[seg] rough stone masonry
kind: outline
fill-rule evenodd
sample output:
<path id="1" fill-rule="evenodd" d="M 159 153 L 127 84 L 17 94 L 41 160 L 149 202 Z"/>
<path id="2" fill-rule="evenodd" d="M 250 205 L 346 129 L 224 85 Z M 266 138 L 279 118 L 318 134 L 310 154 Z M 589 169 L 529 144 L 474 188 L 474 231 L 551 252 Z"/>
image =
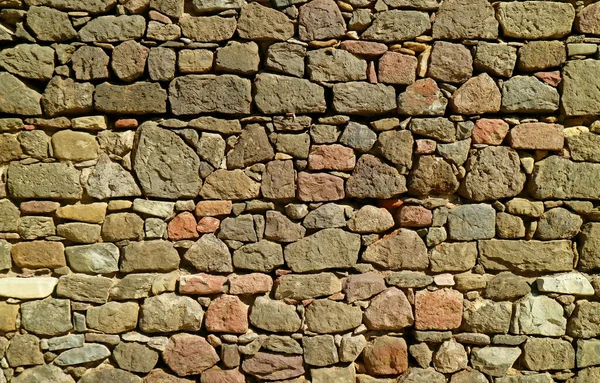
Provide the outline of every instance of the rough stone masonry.
<path id="1" fill-rule="evenodd" d="M 596 383 L 600 377 L 600 1 L 367 0 L 0 0 L 0 383 L 553 383 Z"/>

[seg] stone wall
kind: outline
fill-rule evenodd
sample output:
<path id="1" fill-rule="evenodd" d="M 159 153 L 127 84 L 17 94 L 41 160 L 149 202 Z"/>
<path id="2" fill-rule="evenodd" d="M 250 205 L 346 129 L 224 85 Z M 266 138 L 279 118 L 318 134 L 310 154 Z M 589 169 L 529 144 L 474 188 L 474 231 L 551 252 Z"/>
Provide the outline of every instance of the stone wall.
<path id="1" fill-rule="evenodd" d="M 239 0 L 0 0 L 0 383 L 236 383 L 265 381 L 328 383 L 600 383 L 600 123 L 600 2 L 580 1 L 392 0 L 274 0 L 270 3 Z"/>

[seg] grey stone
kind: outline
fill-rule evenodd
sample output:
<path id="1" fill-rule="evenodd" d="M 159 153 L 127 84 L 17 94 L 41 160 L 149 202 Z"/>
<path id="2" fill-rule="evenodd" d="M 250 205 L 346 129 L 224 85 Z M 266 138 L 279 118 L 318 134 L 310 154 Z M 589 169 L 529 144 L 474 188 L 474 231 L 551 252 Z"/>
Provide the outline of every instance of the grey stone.
<path id="1" fill-rule="evenodd" d="M 249 320 L 252 325 L 263 330 L 271 332 L 295 332 L 300 328 L 301 320 L 296 310 L 295 306 L 287 304 L 281 301 L 272 300 L 267 297 L 258 297 L 254 302 L 250 311 Z"/>
<path id="2" fill-rule="evenodd" d="M 362 260 L 366 262 L 370 262 L 387 269 L 396 270 L 423 270 L 428 268 L 429 264 L 429 258 L 427 253 L 427 249 L 423 241 L 414 230 L 403 229 L 399 229 L 385 236 L 367 247 L 362 256 Z"/>
<path id="3" fill-rule="evenodd" d="M 363 335 L 351 336 L 343 336 L 341 342 L 339 351 L 340 361 L 345 362 L 354 362 L 360 355 L 365 347 L 367 343 L 366 339 Z"/>
<path id="4" fill-rule="evenodd" d="M 536 282 L 539 291 L 544 292 L 552 292 L 562 294 L 570 294 L 580 296 L 590 296 L 595 294 L 593 286 L 585 275 L 576 272 L 570 273 L 560 274 L 538 278 Z"/>
<path id="5" fill-rule="evenodd" d="M 231 255 L 226 245 L 213 234 L 205 234 L 197 242 L 192 245 L 188 251 L 184 254 L 184 258 L 191 263 L 197 270 L 205 272 L 232 272 L 233 270 Z"/>
<path id="6" fill-rule="evenodd" d="M 245 3 L 241 0 L 194 0 L 193 5 L 196 10 L 200 12 L 218 11 L 230 9 L 240 9 Z"/>
<path id="7" fill-rule="evenodd" d="M 167 92 L 157 83 L 140 82 L 130 85 L 114 85 L 107 83 L 102 83 L 96 87 L 94 98 L 95 106 L 98 111 L 113 114 L 128 114 L 141 115 L 159 113 L 166 113 L 166 106 Z"/>
<path id="8" fill-rule="evenodd" d="M 30 88 L 16 77 L 3 71 L 0 75 L 0 112 L 21 115 L 41 115 L 42 113 L 40 102 L 42 95 Z"/>
<path id="9" fill-rule="evenodd" d="M 272 161 L 267 164 L 262 176 L 261 190 L 263 197 L 268 199 L 283 200 L 294 198 L 296 194 L 296 186 L 294 166 L 292 161 Z M 269 155 L 273 154 L 272 148 L 269 145 L 265 152 Z"/>
<path id="10" fill-rule="evenodd" d="M 497 17 L 502 27 L 505 36 L 522 39 L 547 39 L 560 38 L 570 33 L 575 16 L 575 11 L 572 5 L 558 2 L 549 2 L 541 3 L 533 1 L 515 3 L 504 3 L 499 5 L 497 12 Z"/>
<path id="11" fill-rule="evenodd" d="M 353 122 L 349 122 L 343 132 L 339 140 L 343 144 L 348 146 L 360 152 L 368 152 L 374 145 L 377 139 L 377 135 L 368 126 Z"/>
<path id="12" fill-rule="evenodd" d="M 210 163 L 213 167 L 218 168 L 221 164 L 225 156 L 226 144 L 225 140 L 219 134 L 213 133 L 203 132 L 200 137 L 197 148 L 197 153 L 201 159 L 206 161 Z"/>
<path id="13" fill-rule="evenodd" d="M 452 194 L 458 189 L 459 183 L 452 168 L 451 164 L 441 158 L 433 156 L 418 156 L 410 177 L 408 184 L 408 190 L 409 194 L 419 196 L 440 196 Z"/>
<path id="14" fill-rule="evenodd" d="M 142 379 L 139 377 L 129 372 L 120 369 L 108 367 L 108 368 L 102 366 L 98 368 L 89 370 L 84 376 L 82 376 L 78 383 L 97 383 L 110 382 L 137 383 L 142 383 Z"/>
<path id="15" fill-rule="evenodd" d="M 564 312 L 561 304 L 550 298 L 544 295 L 536 296 L 528 295 L 520 301 L 515 304 L 515 309 L 511 331 L 516 334 L 551 336 L 561 336 L 565 334 L 567 321 L 564 317 Z"/>
<path id="16" fill-rule="evenodd" d="M 562 73 L 562 108 L 567 116 L 571 116 L 594 115 L 600 113 L 600 107 L 598 101 L 600 100 L 599 79 L 592 74 L 600 70 L 600 61 L 588 59 L 586 60 L 576 60 L 567 62 L 564 67 Z M 581 92 L 582 87 L 586 89 L 586 92 Z"/>
<path id="17" fill-rule="evenodd" d="M 342 206 L 332 203 L 327 203 L 310 212 L 304 219 L 302 224 L 305 228 L 312 229 L 320 229 L 342 227 L 346 226 L 345 212 Z"/>
<path id="18" fill-rule="evenodd" d="M 367 76 L 367 62 L 342 49 L 325 48 L 308 52 L 307 70 L 311 81 L 320 82 L 355 81 L 366 80 Z"/>
<path id="19" fill-rule="evenodd" d="M 151 240 L 153 241 L 131 242 L 123 249 L 122 259 L 119 271 L 127 273 L 145 271 L 156 271 L 165 272 L 177 269 L 179 267 L 180 259 L 179 254 L 171 242 L 159 240 Z"/>
<path id="20" fill-rule="evenodd" d="M 304 5 L 299 8 L 298 23 L 298 32 L 300 39 L 305 41 L 318 40 L 324 40 L 342 37 L 346 31 L 346 24 L 339 7 L 331 0 L 317 0 Z"/>
<path id="21" fill-rule="evenodd" d="M 462 83 L 466 81 L 471 77 L 473 69 L 473 61 L 470 50 L 461 44 L 457 44 L 441 41 L 435 42 L 431 51 L 430 62 L 427 75 L 441 82 Z"/>
<path id="22" fill-rule="evenodd" d="M 106 274 L 118 271 L 119 254 L 119 250 L 114 244 L 108 243 L 101 243 L 92 245 L 72 246 L 66 248 L 65 253 L 69 265 L 74 271 L 83 273 L 94 274 Z"/>
<path id="23" fill-rule="evenodd" d="M 590 223 L 585 224 L 582 228 L 581 232 L 579 235 L 580 246 L 579 253 L 580 251 L 579 267 L 585 270 L 590 270 L 600 268 L 600 223 Z"/>
<path id="24" fill-rule="evenodd" d="M 158 361 L 159 357 L 157 352 L 142 344 L 131 342 L 122 342 L 115 347 L 112 355 L 120 368 L 129 371 L 141 373 L 147 373 L 151 371 Z"/>
<path id="25" fill-rule="evenodd" d="M 523 277 L 517 276 L 509 272 L 501 272 L 488 281 L 485 292 L 485 296 L 490 299 L 497 301 L 505 301 L 518 299 L 528 294 L 531 290 L 530 286 Z"/>
<path id="26" fill-rule="evenodd" d="M 466 241 L 481 239 L 489 239 L 495 237 L 495 219 L 496 213 L 494 208 L 486 204 L 473 204 L 471 205 L 461 205 L 449 210 L 448 221 L 448 226 L 449 238 L 453 240 Z"/>
<path id="27" fill-rule="evenodd" d="M 444 144 L 437 144 L 437 151 L 442 157 L 458 166 L 462 166 L 466 162 L 468 157 L 471 144 L 471 139 L 467 139 L 452 143 Z"/>
<path id="28" fill-rule="evenodd" d="M 179 18 L 183 15 L 184 9 L 184 0 L 150 0 L 150 8 L 158 11 L 167 16 L 174 18 Z"/>
<path id="29" fill-rule="evenodd" d="M 534 71 L 539 71 L 560 66 L 565 63 L 567 56 L 566 48 L 563 42 L 559 41 L 532 41 L 525 44 L 519 51 L 518 69 L 529 72 Z"/>
<path id="30" fill-rule="evenodd" d="M 502 104 L 501 111 L 505 113 L 549 113 L 558 110 L 559 106 L 559 94 L 556 88 L 554 88 L 544 83 L 535 77 L 531 76 L 515 76 L 509 80 L 505 81 L 502 87 Z"/>
<path id="31" fill-rule="evenodd" d="M 92 276 L 77 274 L 69 274 L 71 275 L 62 276 L 59 280 L 56 291 L 58 296 L 67 298 L 79 301 L 97 303 L 105 303 L 108 299 L 109 293 L 113 283 L 111 279 L 100 276 Z"/>
<path id="32" fill-rule="evenodd" d="M 75 73 L 75 78 L 79 80 L 92 80 L 105 79 L 109 77 L 108 67 L 110 58 L 103 49 L 99 47 L 81 46 L 73 54 L 71 60 L 73 69 Z"/>
<path id="33" fill-rule="evenodd" d="M 368 198 L 387 199 L 407 191 L 405 177 L 401 175 L 396 169 L 384 163 L 376 157 L 368 154 L 360 157 L 352 174 L 346 184 L 346 192 L 349 197 L 356 198 Z"/>
<path id="34" fill-rule="evenodd" d="M 274 211 L 267 211 L 266 215 L 265 238 L 271 240 L 279 242 L 294 242 L 304 237 L 306 230 L 301 224 L 293 222 L 280 212 Z"/>
<path id="35" fill-rule="evenodd" d="M 333 85 L 333 107 L 336 112 L 343 114 L 378 115 L 393 112 L 397 107 L 395 90 L 392 86 L 381 84 L 370 84 L 366 82 L 347 82 Z"/>
<path id="36" fill-rule="evenodd" d="M 411 40 L 427 31 L 432 27 L 427 13 L 415 11 L 393 10 L 381 12 L 371 26 L 363 33 L 361 37 L 366 40 L 371 40 L 391 43 L 394 42 Z"/>
<path id="37" fill-rule="evenodd" d="M 90 83 L 78 83 L 69 78 L 65 79 L 59 76 L 55 76 L 50 81 L 46 87 L 41 101 L 45 114 L 51 117 L 72 114 L 79 114 L 88 113 L 93 110 L 93 100 L 94 86 Z"/>
<path id="38" fill-rule="evenodd" d="M 54 361 L 55 364 L 59 366 L 69 366 L 83 364 L 85 363 L 99 361 L 108 358 L 111 354 L 109 349 L 105 346 L 100 344 L 89 343 L 81 347 L 68 350 L 60 354 Z"/>
<path id="39" fill-rule="evenodd" d="M 18 367 L 32 365 L 38 365 L 44 363 L 43 355 L 40 350 L 40 343 L 38 338 L 30 334 L 17 334 L 12 339 L 7 349 L 5 345 L 3 347 L 3 355 L 6 349 L 6 359 L 9 365 L 13 367 Z"/>
<path id="40" fill-rule="evenodd" d="M 433 27 L 433 35 L 434 39 L 462 40 L 463 39 L 492 40 L 498 38 L 498 23 L 495 17 L 495 12 L 493 7 L 486 0 L 452 0 L 450 1 L 444 1 L 438 11 Z"/>
<path id="41" fill-rule="evenodd" d="M 137 302 L 127 302 L 123 303 L 115 302 L 109 302 L 103 305 L 92 307 L 87 310 L 86 317 L 86 323 L 89 328 L 100 331 L 107 334 L 118 334 L 134 330 L 137 325 L 139 309 Z"/>
<path id="42" fill-rule="evenodd" d="M 152 123 L 146 123 L 139 127 L 136 134 L 133 161 L 133 167 L 142 187 L 145 196 L 176 199 L 196 196 L 202 184 L 198 174 L 199 164 L 199 159 L 194 150 L 190 147 L 175 133 L 158 127 Z"/>
<path id="43" fill-rule="evenodd" d="M 327 366 L 337 363 L 339 360 L 337 347 L 336 347 L 333 335 L 319 335 L 317 336 L 303 337 L 302 344 L 304 348 L 304 360 L 307 364 L 320 367 Z M 314 375 L 312 380 L 315 380 Z"/>
<path id="44" fill-rule="evenodd" d="M 65 334 L 70 331 L 73 327 L 71 323 L 71 314 L 70 301 L 66 299 L 56 299 L 50 297 L 42 300 L 25 302 L 21 305 L 21 321 L 23 328 L 32 333 L 40 335 L 53 336 Z"/>
<path id="45" fill-rule="evenodd" d="M 302 354 L 303 352 L 302 346 L 295 340 L 289 336 L 272 335 L 266 337 L 263 343 L 262 347 L 270 351 L 281 353 L 290 354 Z"/>
<path id="46" fill-rule="evenodd" d="M 8 187 L 10 195 L 16 198 L 30 199 L 33 198 L 42 198 L 64 200 L 80 199 L 82 195 L 82 189 L 79 180 L 80 171 L 66 164 L 60 163 L 41 163 L 29 165 L 24 165 L 13 162 L 9 165 L 8 172 Z M 46 181 L 42 183 L 38 182 L 41 179 Z"/>
<path id="47" fill-rule="evenodd" d="M 267 52 L 267 56 L 264 66 L 268 69 L 277 72 L 298 77 L 303 77 L 305 68 L 304 59 L 307 50 L 302 45 L 284 42 L 281 42 L 270 45 Z"/>
<path id="48" fill-rule="evenodd" d="M 481 71 L 484 71 L 494 76 L 511 77 L 517 60 L 517 48 L 506 44 L 479 43 L 476 47 L 475 52 L 474 64 L 475 68 Z"/>
<path id="49" fill-rule="evenodd" d="M 600 185 L 594 182 L 600 174 L 600 164 L 584 163 L 573 162 L 567 159 L 556 156 L 551 156 L 541 161 L 535 163 L 533 174 L 528 184 L 528 189 L 533 198 L 544 200 L 547 199 L 598 199 L 600 194 Z"/>
<path id="50" fill-rule="evenodd" d="M 549 241 L 521 241 L 499 240 L 485 240 L 479 241 L 480 263 L 488 270 L 497 270 L 502 271 L 509 270 L 521 273 L 536 272 L 534 273 L 569 271 L 573 269 L 574 254 L 571 248 L 571 242 L 567 240 Z"/>
<path id="51" fill-rule="evenodd" d="M 598 365 L 600 364 L 600 340 L 591 339 L 589 340 L 578 340 L 577 344 L 576 363 L 578 368 L 581 368 Z"/>
<path id="52" fill-rule="evenodd" d="M 101 200 L 112 198 L 141 196 L 141 191 L 136 182 L 132 174 L 127 171 L 118 163 L 111 161 L 108 155 L 102 154 L 99 158 L 97 163 L 88 179 L 87 183 L 85 186 L 86 192 L 92 197 Z"/>
<path id="53" fill-rule="evenodd" d="M 38 40 L 50 42 L 59 42 L 71 40 L 77 37 L 77 33 L 73 27 L 67 13 L 61 12 L 51 8 L 45 7 L 33 6 L 28 9 L 26 22 L 28 27 L 31 29 Z"/>
<path id="54" fill-rule="evenodd" d="M 438 118 L 416 118 L 411 120 L 409 127 L 413 134 L 417 134 L 426 137 L 434 139 L 438 141 L 448 143 L 456 141 L 456 129 L 454 123 L 448 119 L 440 117 Z"/>
<path id="55" fill-rule="evenodd" d="M 49 80 L 52 76 L 54 72 L 54 50 L 49 47 L 45 47 L 33 44 L 21 44 L 12 48 L 4 49 L 0 54 L 0 66 L 9 72 L 22 77 L 37 80 Z"/>
<path id="56" fill-rule="evenodd" d="M 145 299 L 141 309 L 139 324 L 141 330 L 148 333 L 186 331 L 197 331 L 200 329 L 204 313 L 199 303 L 190 297 L 178 296 L 172 293 L 168 293 Z"/>
<path id="57" fill-rule="evenodd" d="M 567 335 L 577 338 L 588 338 L 597 337 L 600 333 L 600 325 L 597 319 L 597 311 L 600 307 L 599 302 L 590 302 L 586 300 L 581 300 L 576 303 L 575 309 L 569 318 L 567 325 Z"/>
<path id="58" fill-rule="evenodd" d="M 254 82 L 255 92 L 255 102 L 260 111 L 266 114 L 301 113 L 321 113 L 325 111 L 327 107 L 325 100 L 324 89 L 320 85 L 312 83 L 308 80 L 265 73 L 257 75 Z"/>
<path id="59" fill-rule="evenodd" d="M 84 26 L 79 32 L 80 39 L 84 42 L 115 42 L 139 39 L 143 37 L 146 27 L 146 22 L 143 16 L 137 15 L 127 16 L 129 15 L 123 15 L 119 16 L 102 16 L 93 19 Z"/>
<path id="60" fill-rule="evenodd" d="M 243 242 L 256 242 L 258 239 L 254 224 L 254 219 L 252 215 L 247 214 L 236 217 L 226 217 L 221 224 L 221 229 L 218 235 L 219 239 L 240 241 Z"/>
<path id="61" fill-rule="evenodd" d="M 395 225 L 394 219 L 388 210 L 370 205 L 365 205 L 356 212 L 348 222 L 348 227 L 351 231 L 361 233 L 379 233 L 384 232 L 391 228 Z"/>
<path id="62" fill-rule="evenodd" d="M 578 215 L 570 212 L 566 209 L 558 207 L 548 210 L 539 221 L 536 233 L 536 238 L 544 240 L 563 239 L 569 239 L 578 234 L 583 222 L 582 218 Z"/>
<path id="63" fill-rule="evenodd" d="M 256 243 L 245 245 L 234 251 L 233 256 L 233 265 L 237 268 L 262 272 L 269 272 L 279 266 L 284 265 L 283 253 L 281 245 L 269 241 L 263 240 Z"/>

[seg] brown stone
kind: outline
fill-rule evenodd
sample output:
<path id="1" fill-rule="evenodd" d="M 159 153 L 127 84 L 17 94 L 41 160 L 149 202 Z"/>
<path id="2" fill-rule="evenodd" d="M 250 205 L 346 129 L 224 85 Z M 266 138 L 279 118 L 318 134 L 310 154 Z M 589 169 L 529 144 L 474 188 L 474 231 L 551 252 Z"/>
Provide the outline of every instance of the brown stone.
<path id="1" fill-rule="evenodd" d="M 223 370 L 216 368 L 205 371 L 202 375 L 201 374 L 200 383 L 245 383 L 246 380 L 243 374 L 237 369 L 227 370 Z"/>
<path id="2" fill-rule="evenodd" d="M 21 203 L 19 207 L 22 214 L 38 214 L 53 213 L 60 207 L 60 203 L 51 201 L 27 201 Z"/>
<path id="3" fill-rule="evenodd" d="M 403 292 L 395 287 L 391 287 L 381 293 L 372 299 L 370 304 L 364 314 L 364 321 L 367 327 L 372 330 L 384 330 L 391 331 L 400 330 L 406 327 L 412 326 L 414 322 L 414 318 L 411 305 Z"/>
<path id="4" fill-rule="evenodd" d="M 461 44 L 456 44 L 437 40 L 434 44 L 431 54 L 428 72 L 428 76 L 442 82 L 458 83 L 462 83 L 466 81 L 471 77 L 473 69 L 473 59 L 468 48 Z"/>
<path id="5" fill-rule="evenodd" d="M 558 124 L 544 123 L 524 123 L 512 128 L 509 134 L 509 138 L 511 146 L 516 149 L 541 150 L 562 150 L 564 143 L 563 126 Z"/>
<path id="6" fill-rule="evenodd" d="M 364 56 L 370 57 L 383 55 L 388 49 L 387 45 L 382 43 L 364 41 L 352 40 L 345 40 L 340 44 L 340 48 L 348 51 L 354 54 Z"/>
<path id="7" fill-rule="evenodd" d="M 210 332 L 244 334 L 248 329 L 248 306 L 241 301 L 237 296 L 227 295 L 222 295 L 211 302 L 205 314 L 205 327 Z"/>
<path id="8" fill-rule="evenodd" d="M 414 83 L 416 79 L 416 74 L 418 61 L 416 57 L 409 55 L 396 52 L 387 52 L 378 60 L 378 78 L 379 82 L 390 84 L 395 84 L 408 85 Z"/>
<path id="9" fill-rule="evenodd" d="M 303 360 L 302 356 L 292 356 L 260 352 L 245 359 L 242 364 L 243 371 L 262 380 L 282 380 L 294 378 L 303 375 L 305 372 L 303 365 Z"/>
<path id="10" fill-rule="evenodd" d="M 502 96 L 498 87 L 494 81 L 486 72 L 470 79 L 465 83 L 454 93 L 450 99 L 450 105 L 456 113 L 471 115 L 500 112 Z"/>
<path id="11" fill-rule="evenodd" d="M 589 34 L 596 35 L 600 35 L 600 3 L 594 3 L 596 2 L 590 4 L 581 10 L 577 15 L 575 22 L 575 27 L 579 32 Z"/>
<path id="12" fill-rule="evenodd" d="M 58 242 L 36 241 L 30 242 L 21 242 L 14 245 L 11 250 L 11 254 L 14 264 L 20 268 L 29 268 L 33 269 L 42 268 L 50 268 L 52 269 L 66 266 L 66 262 L 64 254 L 64 247 L 62 243 Z"/>
<path id="13" fill-rule="evenodd" d="M 366 369 L 372 375 L 396 375 L 401 374 L 408 369 L 408 353 L 406 341 L 402 338 L 386 336 L 376 338 L 367 345 L 364 350 L 363 357 Z"/>
<path id="14" fill-rule="evenodd" d="M 211 275 L 202 273 L 198 274 L 181 276 L 179 280 L 179 291 L 181 294 L 200 295 L 209 295 L 221 293 L 224 285 L 227 280 L 227 278 L 223 276 Z"/>
<path id="15" fill-rule="evenodd" d="M 509 130 L 509 125 L 501 119 L 480 119 L 476 121 L 472 134 L 472 142 L 476 144 L 501 145 Z"/>
<path id="16" fill-rule="evenodd" d="M 200 233 L 206 234 L 207 233 L 213 233 L 217 231 L 220 225 L 220 220 L 216 218 L 212 217 L 204 217 L 202 218 L 201 218 L 196 226 L 196 230 Z"/>
<path id="17" fill-rule="evenodd" d="M 311 170 L 334 170 L 345 171 L 352 170 L 356 163 L 356 157 L 353 149 L 337 144 L 332 145 L 316 145 L 312 146 L 308 159 L 308 168 Z"/>
<path id="18" fill-rule="evenodd" d="M 340 200 L 344 198 L 344 181 L 342 178 L 332 175 L 324 173 L 312 173 L 300 172 L 298 175 L 298 199 L 307 202 L 320 202 Z"/>
<path id="19" fill-rule="evenodd" d="M 200 201 L 196 206 L 195 213 L 197 217 L 214 216 L 229 215 L 232 210 L 232 201 Z"/>
<path id="20" fill-rule="evenodd" d="M 174 219 L 169 222 L 167 231 L 169 239 L 174 241 L 186 239 L 196 239 L 200 237 L 196 228 L 197 223 L 194 215 L 190 212 L 183 212 L 175 217 Z"/>
<path id="21" fill-rule="evenodd" d="M 431 226 L 433 220 L 433 216 L 432 211 L 422 206 L 405 205 L 401 207 L 398 213 L 398 219 L 400 226 L 405 227 L 424 227 Z"/>
<path id="22" fill-rule="evenodd" d="M 425 290 L 417 292 L 415 296 L 415 328 L 418 330 L 449 330 L 459 328 L 461 324 L 463 313 L 463 295 L 458 291 L 447 289 L 442 289 L 430 292 Z"/>
<path id="23" fill-rule="evenodd" d="M 398 113 L 411 116 L 443 116 L 445 112 L 448 102 L 440 90 L 435 80 L 428 78 L 418 80 L 406 88 L 405 92 L 401 93 L 398 98 Z"/>
<path id="24" fill-rule="evenodd" d="M 346 29 L 346 23 L 337 4 L 332 0 L 313 0 L 299 8 L 298 23 L 299 27 L 298 30 L 300 39 L 305 41 L 316 40 L 325 40 L 344 36 Z"/>
<path id="25" fill-rule="evenodd" d="M 215 350 L 204 338 L 196 335 L 186 334 L 175 334 L 170 338 L 167 346 L 163 353 L 163 358 L 167 365 L 179 376 L 183 376 L 199 374 L 216 364 L 220 359 Z"/>
<path id="26" fill-rule="evenodd" d="M 270 292 L 273 286 L 273 280 L 269 275 L 260 273 L 250 273 L 252 274 L 238 275 L 234 274 L 229 276 L 229 293 L 237 295 L 248 295 L 259 294 L 267 292 Z"/>

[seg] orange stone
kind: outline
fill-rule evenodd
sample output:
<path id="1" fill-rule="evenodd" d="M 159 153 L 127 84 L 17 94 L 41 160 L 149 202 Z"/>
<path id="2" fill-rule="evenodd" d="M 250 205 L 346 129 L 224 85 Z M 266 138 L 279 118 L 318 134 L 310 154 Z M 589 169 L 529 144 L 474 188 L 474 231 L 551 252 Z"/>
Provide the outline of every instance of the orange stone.
<path id="1" fill-rule="evenodd" d="M 20 204 L 20 209 L 22 214 L 37 214 L 52 213 L 56 211 L 60 207 L 60 203 L 51 201 L 27 201 Z"/>
<path id="2" fill-rule="evenodd" d="M 415 328 L 418 330 L 452 330 L 460 327 L 462 321 L 463 311 L 463 295 L 459 292 L 455 290 L 445 289 L 433 291 L 422 290 L 416 293 L 415 298 Z"/>
<path id="3" fill-rule="evenodd" d="M 308 168 L 311 170 L 334 170 L 345 171 L 352 170 L 356 163 L 356 157 L 353 149 L 339 144 L 335 144 L 333 145 L 316 145 L 312 146 L 308 159 Z"/>
<path id="4" fill-rule="evenodd" d="M 314 173 L 300 172 L 298 175 L 298 199 L 305 202 L 316 202 L 335 201 L 343 199 L 345 195 L 344 188 L 344 181 L 342 178 L 326 173 Z"/>
<path id="5" fill-rule="evenodd" d="M 198 223 L 196 228 L 199 233 L 213 233 L 219 228 L 220 224 L 220 220 L 216 218 L 212 217 L 202 217 Z"/>
<path id="6" fill-rule="evenodd" d="M 542 123 L 526 123 L 518 125 L 512 129 L 509 134 L 509 138 L 511 146 L 516 149 L 543 150 L 562 150 L 564 145 L 564 141 L 563 126 L 558 124 Z"/>
<path id="7" fill-rule="evenodd" d="M 426 227 L 431 225 L 433 219 L 431 210 L 427 209 L 422 206 L 408 205 L 404 205 L 398 212 L 397 220 L 400 224 L 401 227 Z"/>
<path id="8" fill-rule="evenodd" d="M 551 72 L 538 72 L 534 74 L 535 77 L 547 84 L 551 86 L 556 87 L 559 85 L 562 80 L 561 74 L 560 71 L 553 71 Z"/>
<path id="9" fill-rule="evenodd" d="M 369 374 L 378 376 L 387 375 L 398 375 L 404 373 L 408 368 L 408 353 L 406 341 L 399 337 L 383 336 L 376 338 L 366 345 L 363 354 L 363 359 L 367 370 Z"/>
<path id="10" fill-rule="evenodd" d="M 472 137 L 473 143 L 478 144 L 497 145 L 501 145 L 509 130 L 509 125 L 504 121 L 500 119 L 479 119 L 475 124 L 472 133 Z"/>
<path id="11" fill-rule="evenodd" d="M 114 126 L 115 128 L 122 129 L 130 129 L 137 128 L 138 126 L 138 121 L 135 119 L 120 119 L 116 121 L 115 120 Z"/>
<path id="12" fill-rule="evenodd" d="M 259 273 L 250 273 L 252 274 L 238 275 L 229 275 L 229 293 L 236 295 L 244 295 L 259 294 L 267 292 L 270 292 L 273 286 L 273 281 L 270 275 Z"/>
<path id="13" fill-rule="evenodd" d="M 195 211 L 196 216 L 199 217 L 212 216 L 229 215 L 232 210 L 232 201 L 200 201 L 197 205 Z"/>
<path id="14" fill-rule="evenodd" d="M 32 269 L 43 268 L 47 268 L 52 269 L 66 266 L 66 262 L 64 252 L 64 248 L 63 244 L 59 242 L 39 241 L 32 241 L 30 242 L 21 242 L 14 245 L 11 250 L 11 255 L 15 265 L 20 268 L 28 268 Z"/>
<path id="15" fill-rule="evenodd" d="M 196 220 L 193 214 L 189 212 L 183 212 L 175 217 L 174 219 L 169 222 L 167 231 L 169 239 L 173 240 L 194 239 L 200 238 L 196 227 Z"/>
<path id="16" fill-rule="evenodd" d="M 237 296 L 229 295 L 221 295 L 210 303 L 205 315 L 205 327 L 210 332 L 227 333 L 244 334 L 248 329 L 248 306 L 241 301 Z"/>
<path id="17" fill-rule="evenodd" d="M 395 209 L 400 207 L 403 205 L 403 201 L 398 199 L 388 199 L 386 200 L 379 200 L 378 202 L 378 206 L 383 208 L 390 209 Z"/>
<path id="18" fill-rule="evenodd" d="M 201 273 L 202 274 L 186 275 L 179 277 L 179 291 L 181 294 L 200 295 L 209 295 L 221 293 L 224 285 L 227 280 L 227 277 L 210 275 Z"/>

